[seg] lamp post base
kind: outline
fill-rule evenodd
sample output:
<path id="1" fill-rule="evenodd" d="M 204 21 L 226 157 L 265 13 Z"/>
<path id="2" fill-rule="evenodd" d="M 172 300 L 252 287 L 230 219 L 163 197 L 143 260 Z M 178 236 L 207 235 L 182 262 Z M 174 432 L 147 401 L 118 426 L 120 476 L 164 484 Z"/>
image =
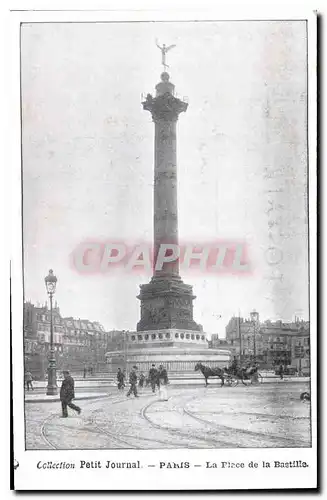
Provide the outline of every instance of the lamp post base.
<path id="1" fill-rule="evenodd" d="M 56 378 L 56 372 L 55 359 L 50 359 L 49 361 L 48 374 L 48 383 L 46 393 L 46 395 L 56 395 L 58 392 L 58 388 Z"/>
<path id="2" fill-rule="evenodd" d="M 48 384 L 47 388 L 46 395 L 57 395 L 58 393 L 58 387 L 56 386 L 49 386 Z"/>

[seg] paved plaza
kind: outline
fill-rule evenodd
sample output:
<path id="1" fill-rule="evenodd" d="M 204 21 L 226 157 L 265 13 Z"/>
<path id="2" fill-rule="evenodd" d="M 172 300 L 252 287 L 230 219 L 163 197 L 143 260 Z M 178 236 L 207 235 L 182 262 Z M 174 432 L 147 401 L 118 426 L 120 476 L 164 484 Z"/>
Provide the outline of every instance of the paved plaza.
<path id="1" fill-rule="evenodd" d="M 111 388 L 107 396 L 81 401 L 82 413 L 79 417 L 70 409 L 68 418 L 61 418 L 60 402 L 40 402 L 26 403 L 26 449 L 121 449 L 209 448 L 262 447 L 310 447 L 310 405 L 300 401 L 300 393 L 309 389 L 309 383 L 289 383 L 288 382 L 255 386 L 219 387 L 168 387 L 168 401 L 160 401 L 158 394 L 152 394 L 148 389 L 144 389 L 139 398 L 127 398 L 125 394 L 118 393 L 117 389 Z"/>

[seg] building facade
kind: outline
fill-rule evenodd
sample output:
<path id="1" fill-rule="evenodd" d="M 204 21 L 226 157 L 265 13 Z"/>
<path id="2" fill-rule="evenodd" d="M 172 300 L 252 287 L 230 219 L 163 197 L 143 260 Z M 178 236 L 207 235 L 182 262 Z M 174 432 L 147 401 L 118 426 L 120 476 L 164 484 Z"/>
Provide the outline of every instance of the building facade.
<path id="1" fill-rule="evenodd" d="M 310 366 L 310 333 L 309 322 L 297 319 L 293 322 L 288 323 L 280 321 L 273 322 L 269 321 L 260 322 L 259 315 L 255 310 L 250 314 L 250 318 L 232 317 L 226 327 L 226 341 L 231 344 L 233 352 L 244 361 L 255 358 L 260 363 L 268 368 L 272 368 L 281 364 L 285 366 L 292 366 L 300 371 L 309 372 Z"/>
<path id="2" fill-rule="evenodd" d="M 58 371 L 64 368 L 72 371 L 84 373 L 84 367 L 88 373 L 107 371 L 105 353 L 111 348 L 119 348 L 122 343 L 122 332 L 116 331 L 107 332 L 101 324 L 84 319 L 61 316 L 57 302 L 53 308 L 53 340 Z M 24 305 L 24 354 L 26 367 L 39 378 L 44 378 L 47 371 L 48 359 L 50 344 L 50 311 L 46 303 L 41 306 L 37 306 L 27 301 Z"/>

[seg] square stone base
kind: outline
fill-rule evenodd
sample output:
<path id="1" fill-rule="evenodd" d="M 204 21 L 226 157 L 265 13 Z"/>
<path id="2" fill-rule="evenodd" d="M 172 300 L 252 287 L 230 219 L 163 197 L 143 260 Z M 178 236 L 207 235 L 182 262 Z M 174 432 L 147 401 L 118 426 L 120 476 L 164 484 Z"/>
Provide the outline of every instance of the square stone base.
<path id="1" fill-rule="evenodd" d="M 141 302 L 141 318 L 137 326 L 137 331 L 141 332 L 172 329 L 185 330 L 196 332 L 202 332 L 202 327 L 193 320 L 193 301 L 195 297 L 192 290 L 192 286 L 186 284 L 179 278 L 170 277 L 172 278 L 153 278 L 149 284 L 141 285 L 140 289 L 140 293 L 138 297 Z"/>

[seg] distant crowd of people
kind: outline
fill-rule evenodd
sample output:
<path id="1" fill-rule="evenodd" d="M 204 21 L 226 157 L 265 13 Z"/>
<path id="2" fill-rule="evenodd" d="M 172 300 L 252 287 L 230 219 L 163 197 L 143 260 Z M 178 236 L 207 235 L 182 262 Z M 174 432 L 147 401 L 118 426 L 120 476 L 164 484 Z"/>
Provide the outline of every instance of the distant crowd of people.
<path id="1" fill-rule="evenodd" d="M 156 391 L 156 388 L 160 389 L 160 384 L 166 385 L 169 383 L 167 370 L 162 364 L 157 368 L 153 363 L 147 375 L 147 376 L 141 371 L 138 375 L 138 370 L 137 366 L 133 366 L 131 371 L 129 375 L 129 383 L 130 387 L 127 393 L 127 397 L 134 393 L 134 397 L 138 397 L 137 387 L 141 388 L 150 386 L 153 393 Z M 117 377 L 117 382 L 118 390 L 123 390 L 125 387 L 126 372 L 118 368 Z"/>

